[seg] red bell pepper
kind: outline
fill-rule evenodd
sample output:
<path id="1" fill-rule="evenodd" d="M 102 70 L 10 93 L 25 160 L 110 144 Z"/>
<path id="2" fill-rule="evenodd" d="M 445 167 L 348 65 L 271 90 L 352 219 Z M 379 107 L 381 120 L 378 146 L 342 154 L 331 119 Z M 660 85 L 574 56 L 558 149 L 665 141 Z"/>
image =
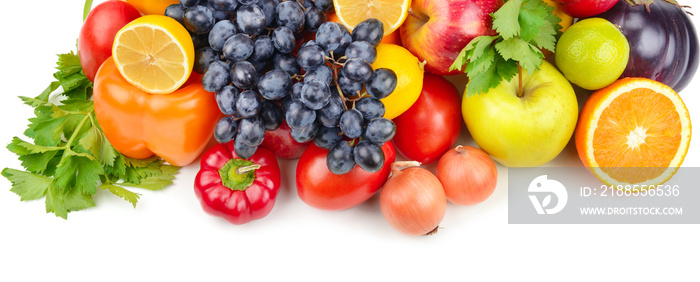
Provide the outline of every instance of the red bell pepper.
<path id="1" fill-rule="evenodd" d="M 281 185 L 280 169 L 275 155 L 265 148 L 259 147 L 253 156 L 248 159 L 239 159 L 234 150 L 233 141 L 223 144 L 216 144 L 202 155 L 200 170 L 196 176 L 194 186 L 196 195 L 200 201 L 204 211 L 212 215 L 220 217 L 234 224 L 243 224 L 253 220 L 262 218 L 269 214 L 273 207 Z"/>

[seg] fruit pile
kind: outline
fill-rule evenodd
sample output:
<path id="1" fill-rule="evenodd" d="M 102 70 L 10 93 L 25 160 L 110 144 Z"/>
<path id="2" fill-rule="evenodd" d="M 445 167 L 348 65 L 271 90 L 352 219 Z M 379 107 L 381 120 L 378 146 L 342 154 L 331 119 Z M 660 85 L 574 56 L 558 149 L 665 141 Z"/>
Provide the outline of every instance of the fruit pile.
<path id="1" fill-rule="evenodd" d="M 698 39 L 684 7 L 674 1 L 604 0 L 384 0 L 133 0 L 107 1 L 95 7 L 86 18 L 79 40 L 79 67 L 62 57 L 56 82 L 37 98 L 24 100 L 32 106 L 69 111 L 79 102 L 90 113 L 83 122 L 91 121 L 90 137 L 82 128 L 57 134 L 51 144 L 32 130 L 26 131 L 35 144 L 16 139 L 8 148 L 19 155 L 27 171 L 2 170 L 20 197 L 35 199 L 56 188 L 76 197 L 92 197 L 99 186 L 135 204 L 137 198 L 117 185 L 160 189 L 171 183 L 173 172 L 162 163 L 184 167 L 201 156 L 200 169 L 194 181 L 195 193 L 206 212 L 238 225 L 265 217 L 273 209 L 282 181 L 277 158 L 298 159 L 295 177 L 298 197 L 306 204 L 326 211 L 353 208 L 379 192 L 381 212 L 393 228 L 410 235 L 433 234 L 443 219 L 448 201 L 460 205 L 476 205 L 488 199 L 496 187 L 496 162 L 509 167 L 541 166 L 557 158 L 573 136 L 582 163 L 604 184 L 622 188 L 636 184 L 658 185 L 670 179 L 683 161 L 690 142 L 691 128 L 688 110 L 678 94 L 692 80 L 698 65 Z M 47 96 L 69 80 L 84 82 L 63 95 L 69 97 L 67 104 L 51 104 Z M 463 96 L 444 76 L 465 73 L 468 79 Z M 479 148 L 456 144 L 464 123 Z M 65 150 L 60 162 L 50 162 L 56 155 L 45 155 L 47 147 Z M 580 112 L 575 90 L 590 95 Z M 47 197 L 47 211 L 63 204 Z M 46 184 L 42 191 L 28 187 L 32 183 Z M 437 162 L 435 172 L 419 166 Z M 88 206 L 61 209 L 62 215 Z M 98 139 L 105 141 L 99 145 L 82 146 Z M 219 143 L 207 149 L 212 137 Z M 40 169 L 32 161 L 42 162 Z"/>

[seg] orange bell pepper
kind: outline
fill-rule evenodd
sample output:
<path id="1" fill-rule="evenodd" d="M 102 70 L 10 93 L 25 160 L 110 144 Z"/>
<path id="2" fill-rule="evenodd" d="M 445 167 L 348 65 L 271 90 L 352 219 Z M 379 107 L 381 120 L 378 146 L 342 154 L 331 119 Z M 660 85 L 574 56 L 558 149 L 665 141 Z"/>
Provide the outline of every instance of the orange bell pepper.
<path id="1" fill-rule="evenodd" d="M 194 161 L 206 148 L 213 134 L 215 126 L 221 114 L 216 102 L 214 94 L 203 89 L 201 81 L 194 77 L 186 84 L 175 92 L 168 94 L 149 94 L 133 86 L 121 76 L 111 56 L 102 65 L 97 72 L 94 83 L 93 96 L 96 117 L 106 137 L 116 150 L 122 154 L 132 158 L 141 159 L 157 155 L 173 165 L 184 166 Z"/>

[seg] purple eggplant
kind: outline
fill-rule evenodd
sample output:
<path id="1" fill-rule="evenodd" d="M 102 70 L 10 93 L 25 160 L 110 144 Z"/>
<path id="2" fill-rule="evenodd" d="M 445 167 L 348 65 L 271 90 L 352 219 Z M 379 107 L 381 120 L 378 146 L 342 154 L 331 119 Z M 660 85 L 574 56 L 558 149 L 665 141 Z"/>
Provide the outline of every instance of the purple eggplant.
<path id="1" fill-rule="evenodd" d="M 632 6 L 624 0 L 620 0 L 617 4 L 607 11 L 597 16 L 606 19 L 620 28 L 622 32 L 628 40 L 630 48 L 630 55 L 627 67 L 621 77 L 643 77 L 653 79 L 669 86 L 678 92 L 685 88 L 692 79 L 697 69 L 699 60 L 698 39 L 692 22 L 682 7 L 663 0 L 656 0 L 647 8 L 643 5 Z"/>

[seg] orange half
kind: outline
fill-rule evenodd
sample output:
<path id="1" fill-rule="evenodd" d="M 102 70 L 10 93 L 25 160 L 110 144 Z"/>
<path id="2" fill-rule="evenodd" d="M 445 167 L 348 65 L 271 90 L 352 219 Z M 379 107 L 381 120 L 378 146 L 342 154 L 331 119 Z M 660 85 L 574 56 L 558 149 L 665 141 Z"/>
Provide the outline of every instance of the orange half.
<path id="1" fill-rule="evenodd" d="M 629 190 L 643 190 L 640 184 L 653 185 L 660 185 L 671 179 L 682 163 L 687 153 L 691 137 L 691 125 L 688 111 L 680 96 L 671 88 L 661 83 L 645 78 L 626 78 L 619 80 L 607 87 L 597 91 L 591 96 L 582 109 L 575 135 L 576 147 L 583 164 L 599 179 L 606 185 Z"/>

